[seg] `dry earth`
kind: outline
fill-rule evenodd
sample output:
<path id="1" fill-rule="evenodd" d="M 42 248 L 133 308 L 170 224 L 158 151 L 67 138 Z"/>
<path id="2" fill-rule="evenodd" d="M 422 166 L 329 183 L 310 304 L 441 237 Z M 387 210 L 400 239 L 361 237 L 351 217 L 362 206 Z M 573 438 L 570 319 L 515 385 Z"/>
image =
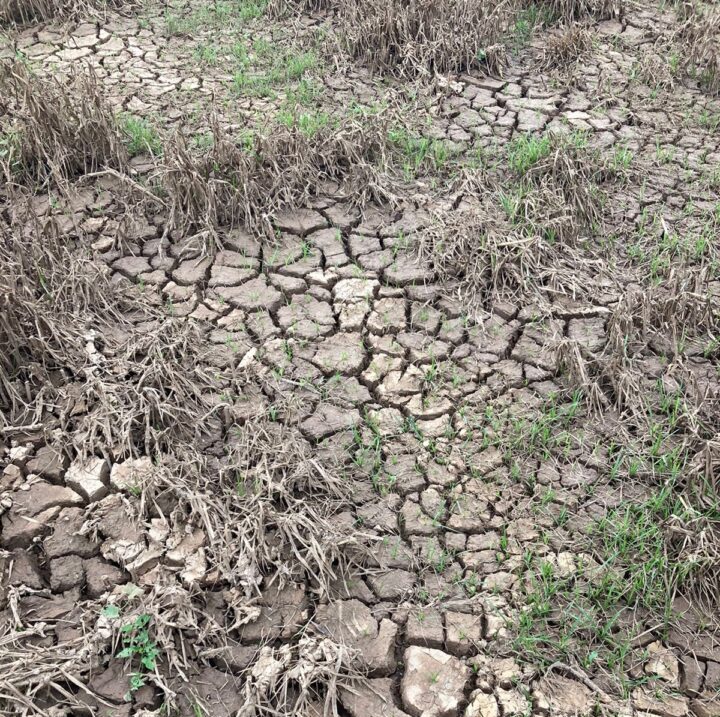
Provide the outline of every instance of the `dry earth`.
<path id="1" fill-rule="evenodd" d="M 461 31 L 426 56 L 431 34 L 388 47 L 387 27 L 342 14 L 351 3 L 171 2 L 138 6 L 4 23 L 0 153 L 4 168 L 0 281 L 0 512 L 0 713 L 11 715 L 228 715 L 495 717 L 517 715 L 720 716 L 719 536 L 720 416 L 720 101 L 712 94 L 718 35 L 698 58 L 685 6 L 646 2 L 597 10 L 592 3 L 498 4 L 506 22 L 468 56 Z"/>

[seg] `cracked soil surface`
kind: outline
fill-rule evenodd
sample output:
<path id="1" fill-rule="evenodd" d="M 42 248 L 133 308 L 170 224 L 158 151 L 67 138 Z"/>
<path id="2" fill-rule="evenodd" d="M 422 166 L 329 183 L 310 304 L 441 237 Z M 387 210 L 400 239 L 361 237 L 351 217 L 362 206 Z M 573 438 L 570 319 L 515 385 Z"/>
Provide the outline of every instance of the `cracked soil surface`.
<path id="1" fill-rule="evenodd" d="M 287 109 L 288 98 L 311 93 L 305 113 L 346 113 L 354 104 L 391 107 L 435 152 L 435 163 L 408 149 L 391 197 L 358 203 L 354 187 L 324 181 L 304 204 L 271 213 L 271 232 L 247 226 L 219 226 L 212 251 L 203 232 L 169 227 L 167 207 L 128 201 L 116 172 L 76 178 L 69 194 L 46 187 L 3 195 L 3 233 L 61 243 L 66 260 L 92 274 L 114 313 L 91 312 L 76 336 L 75 361 L 43 360 L 47 375 L 24 359 L 3 388 L 0 476 L 0 713 L 31 715 L 340 715 L 344 717 L 509 717 L 513 715 L 719 716 L 718 557 L 700 558 L 718 530 L 717 502 L 657 508 L 668 492 L 697 479 L 717 500 L 720 381 L 718 377 L 720 103 L 693 80 L 671 77 L 662 43 L 678 22 L 673 9 L 642 1 L 620 16 L 587 23 L 588 47 L 569 64 L 552 64 L 562 30 L 539 26 L 510 49 L 505 70 L 420 78 L 415 90 L 355 62 L 325 58 L 317 32 L 332 33 L 333 13 L 220 21 L 207 2 L 151 3 L 123 14 L 6 27 L 2 52 L 7 60 L 20 55 L 38 74 L 60 76 L 90 64 L 113 110 L 147 121 L 162 139 L 179 132 L 200 152 L 214 116 L 223 128 L 253 127 Z M 548 252 L 517 253 L 499 243 L 484 276 L 505 277 L 498 293 L 446 274 L 427 241 L 449 217 L 448 243 L 475 209 L 508 197 L 481 185 L 528 136 L 575 136 L 627 173 L 622 181 L 608 180 L 599 219 L 565 245 L 562 231 L 546 237 Z M 151 136 L 129 162 L 128 175 L 148 187 L 159 161 Z M 440 147 L 464 173 L 458 181 L 439 158 Z M 681 563 L 699 566 L 663 591 Z M 140 407 L 125 424 L 126 388 Z M 303 54 L 315 53 L 305 69 L 287 70 Z M 83 301 L 78 301 L 69 312 L 83 323 Z M 538 294 L 522 290 L 523 282 L 543 284 Z M 196 412 L 175 410 L 190 396 Z"/>

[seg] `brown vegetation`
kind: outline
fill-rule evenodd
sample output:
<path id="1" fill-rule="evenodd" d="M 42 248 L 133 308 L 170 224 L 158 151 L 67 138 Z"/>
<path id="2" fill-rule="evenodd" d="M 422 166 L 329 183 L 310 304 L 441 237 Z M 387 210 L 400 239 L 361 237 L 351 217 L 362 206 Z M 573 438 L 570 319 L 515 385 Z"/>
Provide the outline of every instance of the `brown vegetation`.
<path id="1" fill-rule="evenodd" d="M 131 4 L 128 0 L 0 0 L 0 21 L 5 22 L 28 23 L 34 21 L 46 21 L 55 18 L 93 16 L 99 13 Z"/>
<path id="2" fill-rule="evenodd" d="M 181 135 L 174 136 L 165 148 L 160 180 L 170 206 L 170 222 L 176 226 L 191 226 L 211 234 L 220 226 L 242 224 L 260 228 L 272 238 L 271 216 L 285 206 L 296 206 L 332 183 L 343 183 L 352 188 L 353 200 L 361 203 L 372 197 L 385 199 L 389 196 L 379 179 L 379 173 L 387 160 L 387 121 L 382 117 L 374 116 L 365 120 L 346 118 L 306 132 L 296 122 L 290 125 L 275 123 L 257 132 L 250 132 L 245 138 L 232 136 L 215 122 L 211 148 L 203 153 L 192 152 Z"/>
<path id="3" fill-rule="evenodd" d="M 32 182 L 45 187 L 50 180 L 60 187 L 77 176 L 107 167 L 122 168 L 128 159 L 113 111 L 104 98 L 96 76 L 90 69 L 74 69 L 66 78 L 50 77 L 44 79 L 20 61 L 7 62 L 0 69 L 0 85 L 5 114 L 3 133 L 10 138 L 7 155 L 3 158 L 2 168 L 4 180 L 10 183 L 17 181 Z"/>

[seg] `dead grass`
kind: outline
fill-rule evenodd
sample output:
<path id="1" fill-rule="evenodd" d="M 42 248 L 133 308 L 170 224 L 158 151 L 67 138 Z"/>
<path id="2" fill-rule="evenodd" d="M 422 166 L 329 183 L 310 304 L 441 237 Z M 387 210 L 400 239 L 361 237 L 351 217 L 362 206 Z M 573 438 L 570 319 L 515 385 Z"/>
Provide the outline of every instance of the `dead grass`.
<path id="1" fill-rule="evenodd" d="M 82 352 L 82 336 L 85 317 L 90 311 L 106 312 L 109 322 L 117 319 L 118 315 L 106 298 L 100 272 L 87 261 L 70 261 L 69 250 L 52 229 L 51 223 L 44 229 L 40 218 L 27 228 L 35 236 L 23 238 L 8 231 L 0 248 L 0 256 L 5 269 L 0 276 L 0 298 L 3 310 L 0 316 L 0 338 L 5 348 L 0 359 L 0 402 L 11 410 L 2 417 L 22 413 L 50 372 L 80 359 Z M 40 418 L 43 408 L 38 407 Z"/>
<path id="2" fill-rule="evenodd" d="M 371 0 L 362 3 L 346 0 L 340 4 L 339 12 L 341 40 L 355 57 L 378 69 L 391 71 L 403 75 L 459 72 L 477 65 L 495 44 L 501 41 L 512 7 L 506 0 L 452 0 L 440 3 L 428 0 L 407 3 L 403 0 Z"/>
<path id="3" fill-rule="evenodd" d="M 300 12 L 319 9 L 332 10 L 337 21 L 334 40 L 340 48 L 376 70 L 408 77 L 438 73 L 458 72 L 477 66 L 487 58 L 496 61 L 501 54 L 499 45 L 517 10 L 517 0 L 448 0 L 444 2 L 429 0 L 367 0 L 363 2 L 356 0 L 279 0 L 270 6 L 278 12 Z"/>
<path id="4" fill-rule="evenodd" d="M 0 404 L 4 405 L 3 420 L 31 424 L 47 419 L 49 425 L 58 422 L 45 414 L 53 404 L 60 407 L 59 424 L 79 439 L 75 450 L 104 453 L 109 457 L 140 449 L 149 452 L 164 448 L 171 438 L 190 440 L 198 423 L 187 423 L 207 408 L 201 394 L 212 384 L 194 364 L 200 342 L 197 330 L 142 304 L 134 289 L 129 294 L 110 284 L 108 276 L 93 262 L 53 231 L 53 222 L 26 223 L 26 235 L 10 234 L 0 249 L 0 257 L 6 270 L 0 278 L 0 300 L 4 309 L 0 323 L 0 338 L 6 348 L 0 361 Z M 77 412 L 78 404 L 93 408 Z M 138 379 L 128 382 L 122 376 L 131 376 Z"/>
<path id="5" fill-rule="evenodd" d="M 193 153 L 182 136 L 178 135 L 166 146 L 159 180 L 170 207 L 170 225 L 202 231 L 213 241 L 217 227 L 241 224 L 261 230 L 272 239 L 271 216 L 281 208 L 302 203 L 322 190 L 337 191 L 340 184 L 351 188 L 352 200 L 360 204 L 372 198 L 388 201 L 391 197 L 379 180 L 379 173 L 387 161 L 387 119 L 374 116 L 362 121 L 349 118 L 340 125 L 324 125 L 311 132 L 304 131 L 300 125 L 273 124 L 262 131 L 238 138 L 214 123 L 212 147 L 206 153 Z"/>
<path id="6" fill-rule="evenodd" d="M 0 358 L 0 427 L 7 436 L 23 425 L 56 429 L 69 439 L 63 449 L 72 455 L 101 454 L 112 460 L 139 455 L 151 456 L 156 468 L 129 504 L 137 521 L 163 516 L 171 531 L 184 536 L 189 526 L 203 530 L 207 538 L 201 565 L 160 572 L 156 585 L 124 600 L 120 591 L 124 618 L 140 613 L 152 616 L 155 641 L 161 649 L 163 670 L 147 674 L 172 705 L 176 694 L 166 675 L 185 675 L 190 668 L 189 654 L 222 649 L 233 629 L 256 617 L 261 586 L 293 580 L 309 584 L 317 594 L 327 594 L 329 583 L 365 554 L 364 538 L 333 518 L 350 503 L 342 464 L 322 459 L 295 427 L 267 417 L 261 396 L 274 394 L 276 404 L 282 397 L 263 366 L 225 372 L 203 367 L 204 338 L 191 323 L 167 316 L 133 288 L 115 287 L 91 261 L 59 237 L 38 234 L 28 222 L 24 233 L 9 231 L 0 246 L 0 340 L 6 349 Z M 102 603 L 83 603 L 88 638 L 80 638 L 62 648 L 36 646 L 21 621 L 2 634 L 0 691 L 17 706 L 20 714 L 36 714 L 49 690 L 63 704 L 76 706 L 92 662 L 109 653 L 114 628 L 102 613 Z M 280 648 L 262 649 L 243 685 L 258 714 L 301 715 L 317 699 L 334 715 L 337 688 L 356 679 L 352 650 L 307 631 L 298 641 Z M 206 623 L 197 581 L 208 574 L 232 596 L 233 627 L 198 628 Z M 235 421 L 231 396 L 260 398 L 253 422 Z M 274 661 L 271 674 L 263 673 L 262 655 Z"/>
<path id="7" fill-rule="evenodd" d="M 271 215 L 282 207 L 297 205 L 322 191 L 338 191 L 340 183 L 352 188 L 352 200 L 362 204 L 371 198 L 389 202 L 391 194 L 379 177 L 389 162 L 388 130 L 392 120 L 384 114 L 336 118 L 299 115 L 251 131 L 232 133 L 213 120 L 211 148 L 203 152 L 191 150 L 181 133 L 167 142 L 152 178 L 157 196 L 143 189 L 146 199 L 169 206 L 170 220 L 167 226 L 205 234 L 212 246 L 218 226 L 242 224 L 265 231 L 271 237 Z M 2 82 L 7 121 L 2 129 L 5 136 L 2 170 L 8 185 L 33 184 L 38 190 L 52 186 L 68 191 L 70 181 L 84 175 L 111 171 L 134 191 L 141 189 L 124 174 L 128 158 L 124 133 L 101 91 L 95 74 L 89 70 L 75 70 L 65 80 L 40 78 L 19 61 L 4 65 Z"/>
<path id="8" fill-rule="evenodd" d="M 302 12 L 311 12 L 324 11 L 332 9 L 336 3 L 336 0 L 269 0 L 266 11 L 271 17 L 283 17 L 291 13 Z"/>
<path id="9" fill-rule="evenodd" d="M 409 78 L 461 72 L 481 67 L 492 73 L 500 73 L 506 60 L 505 43 L 510 39 L 517 22 L 525 24 L 524 14 L 538 7 L 527 0 L 447 0 L 441 3 L 430 0 L 365 0 L 274 0 L 270 5 L 270 12 L 276 15 L 322 10 L 330 10 L 337 24 L 334 28 L 334 41 L 338 47 L 375 70 Z M 622 14 L 622 0 L 544 0 L 540 4 L 548 17 L 570 25 L 578 21 L 605 19 Z M 579 56 L 587 44 L 586 32 L 572 27 L 558 44 L 562 61 L 567 62 Z"/>
<path id="10" fill-rule="evenodd" d="M 606 162 L 587 148 L 579 137 L 550 136 L 523 138 L 509 150 L 510 171 L 503 176 L 485 178 L 484 192 L 476 194 L 476 199 L 438 219 L 434 227 L 424 235 L 420 248 L 420 259 L 431 262 L 440 280 L 451 282 L 471 305 L 489 308 L 495 299 L 514 300 L 541 299 L 546 302 L 552 294 L 559 293 L 578 297 L 590 295 L 593 275 L 600 265 L 599 257 L 586 249 L 580 237 L 601 221 L 601 209 L 604 199 L 601 187 L 610 177 Z"/>
<path id="11" fill-rule="evenodd" d="M 128 155 L 123 131 L 102 94 L 95 74 L 89 70 L 76 70 L 65 79 L 43 79 L 18 61 L 4 65 L 2 83 L 7 121 L 2 128 L 5 139 L 2 169 L 8 187 L 30 183 L 38 190 L 51 186 L 66 192 L 71 181 L 84 175 L 110 171 L 130 189 L 130 194 L 140 192 L 153 203 L 167 205 L 170 215 L 168 229 L 177 228 L 205 235 L 209 247 L 214 245 L 217 227 L 241 224 L 264 231 L 272 238 L 271 217 L 277 210 L 303 202 L 322 191 L 337 192 L 343 184 L 358 204 L 371 199 L 391 201 L 390 185 L 380 179 L 390 160 L 388 130 L 393 121 L 385 113 L 335 118 L 299 114 L 269 123 L 261 129 L 233 132 L 212 121 L 212 146 L 206 151 L 191 150 L 181 133 L 165 143 L 163 155 L 150 181 L 155 195 L 133 183 L 126 174 Z"/>
<path id="12" fill-rule="evenodd" d="M 558 18 L 567 23 L 587 19 L 604 20 L 622 14 L 624 7 L 624 0 L 542 0 L 542 4 L 549 12 L 552 17 Z"/>
<path id="13" fill-rule="evenodd" d="M 586 139 L 582 134 L 564 135 L 551 134 L 546 136 L 549 146 L 546 156 L 530 166 L 523 179 L 529 187 L 544 191 L 560 199 L 569 212 L 568 227 L 555 233 L 561 238 L 576 234 L 579 229 L 588 228 L 600 221 L 603 198 L 599 188 L 612 176 L 607 161 L 587 147 Z M 537 216 L 542 221 L 542 205 Z"/>
<path id="14" fill-rule="evenodd" d="M 118 9 L 124 6 L 132 5 L 131 0 L 0 0 L 0 22 L 22 24 L 39 21 L 46 21 L 58 18 L 77 18 L 96 17 L 106 11 Z"/>
<path id="15" fill-rule="evenodd" d="M 565 68 L 574 63 L 589 53 L 593 46 L 592 37 L 586 28 L 578 24 L 574 24 L 569 27 L 563 29 L 556 34 L 549 35 L 543 51 L 541 66 L 545 69 Z"/>
<path id="16" fill-rule="evenodd" d="M 673 46 L 669 43 L 660 43 L 654 47 L 650 46 L 640 49 L 639 56 L 634 69 L 637 76 L 650 88 L 668 90 L 673 88 L 677 79 L 666 59 L 673 51 Z"/>
<path id="17" fill-rule="evenodd" d="M 51 181 L 61 189 L 74 177 L 106 167 L 122 168 L 128 158 L 117 127 L 114 113 L 105 100 L 95 74 L 88 69 L 73 69 L 65 80 L 54 77 L 42 78 L 21 62 L 15 61 L 3 65 L 0 69 L 0 86 L 6 119 L 2 128 L 4 134 L 12 138 L 2 166 L 3 177 L 7 183 L 30 182 L 44 187 Z"/>
<path id="18" fill-rule="evenodd" d="M 700 84 L 713 94 L 720 92 L 720 9 L 714 4 L 694 0 L 681 3 L 679 13 L 681 25 L 672 38 L 680 47 L 681 64 L 691 76 L 697 79 Z"/>
<path id="19" fill-rule="evenodd" d="M 246 599 L 255 599 L 263 576 L 278 574 L 278 580 L 308 580 L 319 591 L 326 595 L 329 582 L 345 569 L 349 560 L 360 556 L 362 548 L 357 535 L 343 533 L 343 526 L 334 526 L 331 517 L 348 503 L 347 487 L 340 478 L 342 465 L 318 461 L 315 450 L 291 427 L 259 416 L 246 425 L 234 424 L 228 427 L 225 458 L 218 477 L 213 460 L 194 451 L 182 451 L 175 445 L 175 456 L 163 459 L 153 484 L 145 486 L 144 500 L 149 507 L 156 497 L 169 492 L 177 502 L 180 516 L 194 515 L 209 537 L 208 560 L 210 565 L 218 569 L 222 580 L 242 589 Z"/>

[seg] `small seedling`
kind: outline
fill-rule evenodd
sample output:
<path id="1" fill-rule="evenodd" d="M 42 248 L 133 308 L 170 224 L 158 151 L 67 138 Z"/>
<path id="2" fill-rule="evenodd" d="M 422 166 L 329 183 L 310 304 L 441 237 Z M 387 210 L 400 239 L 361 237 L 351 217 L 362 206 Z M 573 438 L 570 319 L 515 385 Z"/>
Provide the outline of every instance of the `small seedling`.
<path id="1" fill-rule="evenodd" d="M 146 673 L 156 670 L 159 649 L 151 638 L 148 630 L 152 617 L 148 614 L 141 614 L 132 621 L 121 628 L 121 633 L 123 648 L 115 657 L 132 661 L 138 659 L 140 666 L 140 670 L 130 674 L 130 690 L 124 697 L 128 702 L 132 698 L 132 694 L 145 685 Z M 109 609 L 115 606 L 108 606 L 105 610 Z"/>

